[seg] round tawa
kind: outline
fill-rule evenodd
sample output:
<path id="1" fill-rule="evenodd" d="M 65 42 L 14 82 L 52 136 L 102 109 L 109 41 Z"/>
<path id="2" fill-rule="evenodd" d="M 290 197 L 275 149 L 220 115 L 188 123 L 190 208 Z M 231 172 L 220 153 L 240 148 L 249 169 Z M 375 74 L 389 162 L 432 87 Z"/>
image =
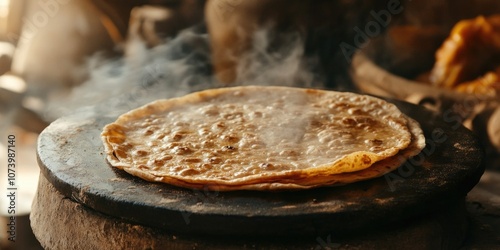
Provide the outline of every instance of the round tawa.
<path id="1" fill-rule="evenodd" d="M 98 212 L 128 221 L 172 232 L 196 235 L 275 236 L 317 236 L 322 234 L 347 235 L 371 229 L 381 230 L 395 223 L 426 215 L 447 207 L 464 197 L 478 181 L 484 170 L 482 162 L 482 152 L 473 134 L 454 119 L 439 116 L 419 106 L 392 100 L 401 111 L 418 121 L 425 133 L 427 146 L 420 154 L 409 160 L 398 169 L 379 178 L 347 185 L 298 191 L 267 192 L 251 191 L 217 192 L 205 190 L 194 190 L 176 187 L 165 184 L 149 183 L 110 166 L 105 159 L 104 149 L 100 137 L 102 127 L 118 117 L 83 113 L 59 119 L 44 130 L 39 137 L 37 153 L 41 171 L 47 180 L 63 195 Z"/>

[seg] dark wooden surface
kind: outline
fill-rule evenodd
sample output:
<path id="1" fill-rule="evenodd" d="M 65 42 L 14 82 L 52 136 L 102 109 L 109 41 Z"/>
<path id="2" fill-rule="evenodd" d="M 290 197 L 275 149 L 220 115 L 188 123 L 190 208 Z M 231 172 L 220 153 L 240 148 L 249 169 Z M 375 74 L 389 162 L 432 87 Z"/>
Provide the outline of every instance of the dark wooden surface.
<path id="1" fill-rule="evenodd" d="M 419 217 L 411 221 L 405 221 L 399 225 L 394 225 L 389 228 L 358 234 L 353 237 L 345 237 L 331 233 L 319 233 L 313 236 L 307 235 L 300 237 L 242 237 L 226 236 L 214 237 L 213 235 L 201 236 L 184 235 L 139 225 L 104 215 L 66 198 L 56 190 L 45 178 L 41 175 L 38 189 L 30 219 L 33 230 L 37 238 L 45 249 L 70 249 L 74 250 L 101 249 L 113 250 L 130 249 L 186 250 L 199 249 L 209 250 L 232 249 L 250 250 L 254 249 L 292 250 L 345 249 L 394 249 L 417 250 L 429 249 L 456 250 L 463 244 L 467 231 L 468 220 L 466 214 L 464 200 L 458 201 L 447 209 L 434 211 L 432 215 Z"/>
<path id="2" fill-rule="evenodd" d="M 232 235 L 319 235 L 323 233 L 342 235 L 368 229 L 380 229 L 409 218 L 431 213 L 459 200 L 476 184 L 484 170 L 482 162 L 482 152 L 474 136 L 464 128 L 417 106 L 401 102 L 395 102 L 401 110 L 420 122 L 426 136 L 428 147 L 412 161 L 420 164 L 413 164 L 409 162 L 390 174 L 380 178 L 341 187 L 318 188 L 313 190 L 293 192 L 218 192 L 184 189 L 162 184 L 149 183 L 112 168 L 106 161 L 100 137 L 101 128 L 106 124 L 115 120 L 116 116 L 95 115 L 82 113 L 60 119 L 51 124 L 39 137 L 37 153 L 42 173 L 57 190 L 67 197 L 96 211 L 136 223 L 176 232 L 195 234 Z"/>

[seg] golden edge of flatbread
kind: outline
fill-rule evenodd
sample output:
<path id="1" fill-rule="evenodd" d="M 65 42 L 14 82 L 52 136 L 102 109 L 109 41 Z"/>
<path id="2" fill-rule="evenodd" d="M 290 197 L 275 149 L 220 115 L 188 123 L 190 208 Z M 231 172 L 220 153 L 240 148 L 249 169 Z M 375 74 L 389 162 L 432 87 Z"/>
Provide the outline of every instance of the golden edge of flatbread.
<path id="1" fill-rule="evenodd" d="M 365 151 L 353 153 L 345 156 L 337 160 L 330 164 L 320 166 L 315 168 L 303 170 L 291 170 L 281 172 L 277 175 L 273 173 L 263 173 L 259 175 L 253 175 L 241 178 L 236 178 L 231 180 L 227 180 L 203 178 L 189 178 L 175 177 L 160 173 L 155 174 L 154 171 L 144 171 L 137 169 L 134 165 L 126 163 L 117 158 L 115 154 L 115 150 L 109 142 L 105 141 L 107 158 L 110 164 L 131 174 L 143 178 L 168 183 L 178 180 L 179 182 L 206 185 L 234 186 L 273 182 L 279 181 L 285 178 L 292 179 L 302 178 L 305 176 L 308 178 L 313 178 L 316 176 L 357 172 L 369 168 L 378 161 L 388 158 Z M 394 150 L 388 157 L 391 157 L 397 154 L 400 150 Z M 331 169 L 337 170 L 335 172 L 329 171 Z M 345 163 L 347 158 L 349 163 Z M 352 167 L 357 164 L 360 166 Z M 356 168 L 356 171 L 351 170 Z"/>
<path id="2" fill-rule="evenodd" d="M 376 178 L 386 174 L 398 168 L 410 158 L 420 153 L 426 145 L 426 141 L 422 131 L 419 126 L 418 122 L 408 117 L 409 121 L 409 127 L 412 133 L 412 141 L 408 147 L 402 150 L 395 156 L 382 160 L 363 170 L 349 173 L 344 173 L 332 175 L 317 176 L 309 180 L 300 181 L 294 180 L 297 184 L 305 185 L 309 187 L 325 186 L 346 184 L 359 181 Z"/>
<path id="3" fill-rule="evenodd" d="M 374 179 L 382 176 L 397 169 L 410 158 L 419 154 L 426 144 L 425 139 L 418 123 L 409 117 L 409 127 L 412 132 L 412 141 L 406 149 L 402 150 L 396 155 L 378 162 L 366 169 L 354 172 L 320 176 L 315 176 L 315 178 L 304 177 L 288 178 L 283 178 L 279 181 L 275 182 L 268 182 L 252 184 L 238 185 L 208 184 L 201 184 L 191 183 L 175 179 L 170 180 L 173 185 L 187 188 L 208 190 L 215 191 L 232 191 L 243 190 L 268 191 L 302 190 L 321 187 L 332 186 L 338 186 L 345 185 L 356 182 Z"/>

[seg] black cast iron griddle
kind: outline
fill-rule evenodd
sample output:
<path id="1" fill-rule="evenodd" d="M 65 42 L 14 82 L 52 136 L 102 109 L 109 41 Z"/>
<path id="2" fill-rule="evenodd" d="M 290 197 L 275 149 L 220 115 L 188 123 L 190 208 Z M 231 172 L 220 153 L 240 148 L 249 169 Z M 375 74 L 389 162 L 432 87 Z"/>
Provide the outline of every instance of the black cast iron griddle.
<path id="1" fill-rule="evenodd" d="M 446 122 L 443 118 L 421 107 L 398 101 L 392 101 L 405 113 L 420 123 L 426 136 L 427 146 L 424 151 L 391 173 L 379 178 L 339 187 L 326 187 L 303 191 L 263 192 L 252 191 L 220 192 L 184 189 L 164 184 L 150 183 L 113 168 L 106 161 L 100 134 L 103 126 L 115 120 L 116 116 L 78 114 L 56 120 L 39 135 L 37 154 L 42 173 L 62 194 L 96 211 L 131 222 L 179 233 L 210 235 L 268 236 L 317 235 L 324 233 L 341 235 L 400 222 L 444 208 L 450 203 L 463 198 L 478 181 L 484 170 L 482 162 L 482 152 L 475 137 L 470 132 L 455 121 Z"/>

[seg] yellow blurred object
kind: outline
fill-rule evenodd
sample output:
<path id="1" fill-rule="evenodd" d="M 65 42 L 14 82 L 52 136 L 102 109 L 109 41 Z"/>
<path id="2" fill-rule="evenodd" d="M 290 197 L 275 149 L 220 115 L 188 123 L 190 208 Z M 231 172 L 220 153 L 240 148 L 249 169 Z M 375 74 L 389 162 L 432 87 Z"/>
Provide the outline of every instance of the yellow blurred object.
<path id="1" fill-rule="evenodd" d="M 500 92 L 500 66 L 495 71 L 491 71 L 480 77 L 472 81 L 464 82 L 458 85 L 455 89 L 459 92 L 473 94 L 488 96 L 497 96 Z"/>
<path id="2" fill-rule="evenodd" d="M 436 53 L 436 61 L 430 75 L 430 80 L 434 85 L 449 88 L 457 88 L 460 92 L 474 93 L 478 92 L 488 94 L 495 92 L 496 87 L 498 91 L 498 75 L 494 72 L 497 65 L 500 65 L 500 15 L 495 15 L 489 17 L 479 16 L 474 19 L 463 20 L 457 23 L 452 30 L 451 33 Z"/>
<path id="3" fill-rule="evenodd" d="M 3 34 L 7 32 L 7 26 L 8 22 L 7 21 L 10 3 L 10 0 L 0 0 L 0 34 Z"/>

